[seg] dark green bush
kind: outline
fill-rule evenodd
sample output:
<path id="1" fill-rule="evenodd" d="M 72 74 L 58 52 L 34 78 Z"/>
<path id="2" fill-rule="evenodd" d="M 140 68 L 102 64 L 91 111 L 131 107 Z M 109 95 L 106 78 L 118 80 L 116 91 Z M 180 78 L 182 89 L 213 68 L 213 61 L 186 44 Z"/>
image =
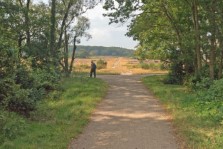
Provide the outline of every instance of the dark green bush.
<path id="1" fill-rule="evenodd" d="M 35 110 L 36 105 L 37 101 L 41 100 L 50 91 L 58 89 L 59 75 L 53 72 L 51 72 L 44 70 L 37 70 L 30 72 L 23 66 L 19 66 L 17 70 L 15 72 L 15 77 L 7 77 L 0 79 L 0 105 L 6 110 L 13 111 L 23 115 L 28 116 L 31 111 Z"/>
<path id="2" fill-rule="evenodd" d="M 52 91 L 50 90 L 54 90 L 58 88 L 58 84 L 60 79 L 60 75 L 58 74 L 54 71 L 49 71 L 40 69 L 36 69 L 38 70 L 33 71 L 32 75 L 34 78 L 35 87 L 38 89 L 42 89 L 42 88 L 47 92 Z"/>
<path id="3" fill-rule="evenodd" d="M 32 88 L 34 84 L 34 78 L 28 70 L 29 69 L 25 67 L 27 66 L 22 65 L 18 65 L 16 70 L 15 73 L 15 82 L 16 84 L 20 84 L 21 86 L 21 88 L 28 89 L 28 88 Z"/>
<path id="4" fill-rule="evenodd" d="M 193 77 L 188 77 L 190 78 L 186 80 L 185 83 L 186 86 L 193 91 L 204 90 L 206 90 L 210 88 L 210 87 L 213 83 L 213 81 L 208 77 L 201 77 L 191 76 Z"/>
<path id="5" fill-rule="evenodd" d="M 223 79 L 212 81 L 211 82 L 209 78 L 205 78 L 196 84 L 197 86 L 196 92 L 197 96 L 197 105 L 195 105 L 202 115 L 206 115 L 211 118 L 214 122 L 219 123 L 223 123 L 223 83 Z"/>
<path id="6" fill-rule="evenodd" d="M 171 69 L 167 77 L 164 81 L 165 84 L 183 84 L 185 76 L 186 75 L 183 68 L 183 63 L 181 62 L 177 62 L 179 63 L 174 63 L 172 64 L 170 69 Z"/>
<path id="7" fill-rule="evenodd" d="M 11 140 L 20 135 L 23 133 L 23 129 L 25 129 L 25 120 L 22 118 L 18 116 L 15 113 L 11 112 L 10 113 L 5 111 L 0 110 L 0 144 L 2 144 L 7 138 L 7 140 Z"/>
<path id="8" fill-rule="evenodd" d="M 223 101 L 223 79 L 219 79 L 221 80 L 216 80 L 213 82 L 213 86 L 212 84 L 207 91 L 205 96 L 206 100 L 213 101 L 211 100 Z"/>

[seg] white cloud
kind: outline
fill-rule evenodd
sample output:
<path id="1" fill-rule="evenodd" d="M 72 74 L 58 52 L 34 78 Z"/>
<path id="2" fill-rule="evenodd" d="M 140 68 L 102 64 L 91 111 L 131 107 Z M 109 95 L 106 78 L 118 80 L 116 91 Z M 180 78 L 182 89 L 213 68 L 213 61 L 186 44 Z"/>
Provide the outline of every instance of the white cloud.
<path id="1" fill-rule="evenodd" d="M 102 4 L 100 4 L 93 9 L 88 11 L 85 15 L 85 16 L 89 18 L 91 23 L 91 27 L 88 32 L 92 35 L 92 39 L 91 39 L 87 41 L 83 39 L 82 40 L 81 45 L 86 45 L 105 46 L 112 46 L 128 48 L 132 49 L 136 46 L 138 42 L 134 41 L 130 38 L 126 36 L 125 35 L 127 31 L 127 24 L 120 25 L 116 24 L 113 24 L 109 25 L 109 19 L 103 16 L 103 13 L 106 13 L 104 9 L 103 11 Z"/>

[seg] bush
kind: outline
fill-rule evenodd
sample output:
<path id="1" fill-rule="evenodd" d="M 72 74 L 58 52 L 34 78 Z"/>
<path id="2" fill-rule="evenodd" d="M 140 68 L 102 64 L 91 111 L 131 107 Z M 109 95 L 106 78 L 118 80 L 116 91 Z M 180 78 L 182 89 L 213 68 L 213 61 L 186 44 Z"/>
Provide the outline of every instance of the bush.
<path id="1" fill-rule="evenodd" d="M 193 91 L 204 90 L 206 90 L 210 88 L 210 87 L 213 83 L 213 82 L 210 78 L 206 77 L 201 77 L 191 76 L 193 77 L 189 77 L 189 79 L 185 81 L 185 85 L 190 89 Z"/>
<path id="2" fill-rule="evenodd" d="M 11 113 L 3 111 L 0 110 L 0 144 L 2 144 L 7 138 L 7 140 L 11 140 L 22 134 L 25 127 L 25 120 L 14 113 L 11 112 Z"/>
<path id="3" fill-rule="evenodd" d="M 183 84 L 185 76 L 185 73 L 183 69 L 183 65 L 182 62 L 177 62 L 179 63 L 174 63 L 172 64 L 170 70 L 171 68 L 170 72 L 167 77 L 164 81 L 165 84 Z"/>
<path id="4" fill-rule="evenodd" d="M 32 75 L 34 78 L 34 84 L 35 88 L 39 89 L 37 90 L 42 90 L 43 88 L 46 92 L 50 92 L 49 91 L 58 89 L 58 84 L 60 79 L 60 75 L 58 74 L 54 71 L 38 69 L 34 71 L 33 71 Z"/>
<path id="5" fill-rule="evenodd" d="M 34 83 L 34 77 L 32 75 L 24 65 L 18 65 L 16 70 L 15 73 L 15 82 L 16 84 L 20 84 L 21 86 L 21 88 L 28 89 L 33 87 Z"/>
<path id="6" fill-rule="evenodd" d="M 148 63 L 150 64 L 145 63 L 141 63 L 140 65 L 142 69 L 146 69 L 159 70 L 161 69 L 161 64 L 159 63 L 155 64 L 157 63 Z"/>
<path id="7" fill-rule="evenodd" d="M 198 83 L 197 84 L 197 92 L 196 90 L 197 96 L 197 103 L 198 111 L 200 108 L 201 113 L 204 114 L 205 114 L 212 118 L 213 120 L 214 121 L 218 123 L 223 123 L 223 101 L 223 79 L 212 81 L 211 82 L 209 78 L 204 78 Z"/>
<path id="8" fill-rule="evenodd" d="M 97 69 L 103 69 L 107 68 L 107 62 L 101 59 L 97 61 Z"/>
<path id="9" fill-rule="evenodd" d="M 24 67 L 19 66 L 17 71 L 16 69 L 15 77 L 6 77 L 1 79 L 0 82 L 0 105 L 6 110 L 16 112 L 25 116 L 29 116 L 29 113 L 34 110 L 35 110 L 37 101 L 41 100 L 46 94 L 47 93 L 53 90 L 55 90 L 59 88 L 58 84 L 59 80 L 59 76 L 54 72 L 48 72 L 45 70 L 37 70 L 30 72 Z"/>
<path id="10" fill-rule="evenodd" d="M 223 79 L 219 79 L 221 80 L 215 80 L 208 90 L 207 89 L 206 96 L 205 94 L 207 100 L 214 100 L 223 101 Z"/>

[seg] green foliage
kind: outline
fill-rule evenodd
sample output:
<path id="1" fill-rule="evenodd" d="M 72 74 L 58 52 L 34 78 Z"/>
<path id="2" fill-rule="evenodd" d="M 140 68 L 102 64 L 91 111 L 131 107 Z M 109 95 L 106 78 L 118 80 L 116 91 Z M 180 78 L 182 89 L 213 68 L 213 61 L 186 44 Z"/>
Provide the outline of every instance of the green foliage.
<path id="1" fill-rule="evenodd" d="M 147 69 L 156 70 L 163 70 L 165 69 L 161 66 L 163 66 L 162 63 L 140 63 L 140 67 L 143 69 Z"/>
<path id="2" fill-rule="evenodd" d="M 207 76 L 213 79 L 220 78 L 222 77 L 222 72 L 219 72 L 219 77 L 216 72 L 222 71 L 221 66 L 219 64 L 222 59 L 223 34 L 222 33 L 223 29 L 222 25 L 223 23 L 221 15 L 223 3 L 222 1 L 200 1 L 202 0 L 184 1 L 169 0 L 167 1 L 145 0 L 143 1 L 133 0 L 126 2 L 118 0 L 105 0 L 105 4 L 104 8 L 109 11 L 106 15 L 110 18 L 110 23 L 122 23 L 131 18 L 131 21 L 127 35 L 140 42 L 136 53 L 136 57 L 142 60 L 146 58 L 158 58 L 163 61 L 167 61 L 171 63 L 172 67 L 170 77 L 167 82 L 181 84 L 184 79 L 184 75 L 200 75 L 203 77 Z M 208 65 L 207 73 L 203 73 L 200 67 Z M 175 61 L 173 57 L 177 58 Z M 185 68 L 180 68 L 182 66 Z"/>
<path id="3" fill-rule="evenodd" d="M 171 69 L 167 77 L 164 81 L 164 83 L 169 84 L 182 84 L 184 80 L 185 74 L 183 70 L 183 66 L 182 63 L 173 63 L 170 68 Z"/>
<path id="4" fill-rule="evenodd" d="M 189 81 L 187 82 L 189 82 L 188 87 L 195 91 L 200 90 L 205 90 L 209 89 L 212 84 L 213 84 L 213 79 L 212 81 L 209 77 L 205 77 L 203 78 L 192 76 L 194 77 L 191 77 Z"/>
<path id="5" fill-rule="evenodd" d="M 61 81 L 60 86 L 65 90 L 61 91 L 50 92 L 48 96 L 43 100 L 37 104 L 36 110 L 31 113 L 29 119 L 25 119 L 19 115 L 11 112 L 0 111 L 0 148 L 15 148 L 19 149 L 30 148 L 34 148 L 38 147 L 42 149 L 56 148 L 61 149 L 67 148 L 68 145 L 72 139 L 78 136 L 82 131 L 84 127 L 88 122 L 91 114 L 97 104 L 102 98 L 106 93 L 107 87 L 106 83 L 98 79 L 94 79 L 86 78 L 86 80 L 82 80 L 79 78 L 68 78 Z M 52 98 L 50 97 L 55 96 Z"/>
<path id="6" fill-rule="evenodd" d="M 19 65 L 15 71 L 15 77 L 7 77 L 0 79 L 0 88 L 1 86 L 0 95 L 0 103 L 4 109 L 22 114 L 29 117 L 29 113 L 35 109 L 37 102 L 38 101 L 42 99 L 46 94 L 47 92 L 58 89 L 57 84 L 59 80 L 59 78 L 57 74 L 44 70 L 38 70 L 30 72 L 28 70 L 25 66 Z"/>
<path id="7" fill-rule="evenodd" d="M 0 110 L 0 144 L 3 144 L 4 147 L 4 145 L 3 143 L 8 140 L 12 140 L 19 136 L 23 134 L 24 130 L 26 127 L 26 120 L 25 122 L 24 118 L 20 117 L 16 114 L 12 112 L 8 112 Z"/>
<path id="8" fill-rule="evenodd" d="M 60 74 L 59 74 L 54 70 L 37 69 L 34 71 L 33 71 L 32 75 L 35 79 L 35 86 L 37 89 L 41 89 L 42 88 L 46 91 L 48 92 L 54 90 L 58 89 L 58 84 L 60 80 Z"/>
<path id="9" fill-rule="evenodd" d="M 107 66 L 107 62 L 104 60 L 101 59 L 97 61 L 97 69 L 105 69 Z"/>
<path id="10" fill-rule="evenodd" d="M 223 101 L 223 79 L 212 81 L 207 79 L 203 79 L 201 83 L 198 83 L 198 88 L 201 89 L 197 91 L 201 91 L 199 93 L 199 99 L 206 101 Z"/>
<path id="11" fill-rule="evenodd" d="M 162 83 L 165 77 L 166 76 L 150 76 L 143 79 L 143 81 L 154 94 L 156 96 L 160 99 L 165 106 L 171 113 L 173 117 L 173 122 L 178 134 L 185 142 L 181 143 L 184 145 L 183 148 L 203 148 L 218 149 L 222 148 L 223 144 L 222 135 L 223 137 L 223 126 L 222 128 L 223 120 L 223 102 L 221 97 L 222 95 L 222 81 L 218 82 L 217 80 L 214 84 L 216 85 L 211 85 L 209 89 L 207 89 L 211 91 L 203 90 L 194 92 L 190 92 L 185 86 L 180 85 L 176 85 L 164 84 Z M 208 97 L 211 92 L 214 92 L 212 99 Z M 201 95 L 197 95 L 198 92 Z M 214 98 L 218 96 L 220 98 Z"/>
<path id="12" fill-rule="evenodd" d="M 128 57 L 133 56 L 134 51 L 133 50 L 117 47 L 111 47 L 95 46 L 79 46 L 81 45 L 77 46 L 77 50 L 76 53 L 77 57 L 84 58 L 91 56 L 117 56 Z"/>

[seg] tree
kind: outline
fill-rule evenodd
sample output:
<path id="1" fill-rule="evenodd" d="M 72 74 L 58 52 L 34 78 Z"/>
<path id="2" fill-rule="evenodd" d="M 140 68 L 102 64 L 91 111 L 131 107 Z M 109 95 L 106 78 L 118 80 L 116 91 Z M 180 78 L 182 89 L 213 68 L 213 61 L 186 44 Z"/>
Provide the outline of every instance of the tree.
<path id="1" fill-rule="evenodd" d="M 80 41 L 79 37 L 80 38 L 83 37 L 83 36 L 89 39 L 91 36 L 87 33 L 86 32 L 87 28 L 88 30 L 90 26 L 89 20 L 87 18 L 83 17 L 79 17 L 78 20 L 77 24 L 75 25 L 73 29 L 72 28 L 69 35 L 66 31 L 65 36 L 65 45 L 63 62 L 65 63 L 61 63 L 64 70 L 67 75 L 69 75 L 72 71 L 75 57 L 76 49 L 77 48 L 76 43 L 79 43 Z M 69 55 L 69 51 L 68 47 L 69 43 L 69 38 L 71 38 L 73 40 L 72 43 L 73 44 L 72 53 L 70 64 L 68 64 L 69 60 L 68 55 Z"/>
<path id="2" fill-rule="evenodd" d="M 112 10 L 106 16 L 110 17 L 111 23 L 122 23 L 131 18 L 132 18 L 131 24 L 129 26 L 129 31 L 127 35 L 131 36 L 136 40 L 140 40 L 140 47 L 146 50 L 151 50 L 160 52 L 160 48 L 167 53 L 166 60 L 171 60 L 171 57 L 176 57 L 173 55 L 177 54 L 177 60 L 170 61 L 173 65 L 180 64 L 183 73 L 189 75 L 195 75 L 199 77 L 205 76 L 207 74 L 203 74 L 203 70 L 208 63 L 209 67 L 209 77 L 212 79 L 220 78 L 222 75 L 222 50 L 218 50 L 222 47 L 222 6 L 223 2 L 214 0 L 213 1 L 189 0 L 184 1 L 170 0 L 166 1 L 166 0 L 157 1 L 153 0 L 145 0 L 141 1 L 135 0 L 131 1 L 107 0 L 104 7 L 107 10 Z M 207 36 L 207 32 L 211 34 L 211 36 Z"/>

